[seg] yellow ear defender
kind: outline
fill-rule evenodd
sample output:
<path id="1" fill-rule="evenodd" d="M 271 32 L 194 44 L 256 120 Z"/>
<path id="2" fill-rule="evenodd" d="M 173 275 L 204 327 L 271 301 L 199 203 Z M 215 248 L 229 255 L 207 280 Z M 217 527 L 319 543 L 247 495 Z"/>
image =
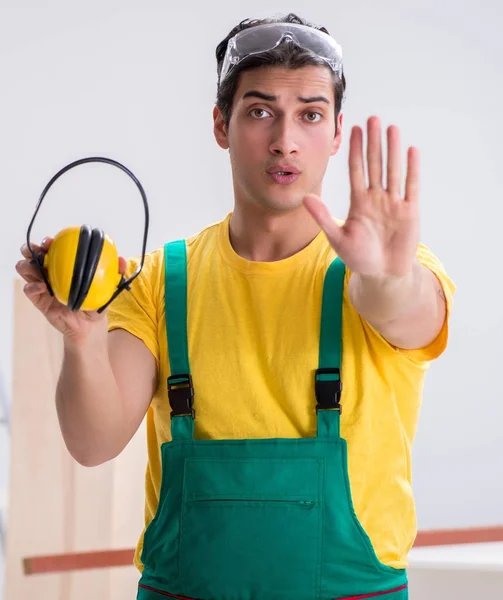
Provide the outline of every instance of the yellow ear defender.
<path id="1" fill-rule="evenodd" d="M 102 312 L 124 289 L 130 289 L 130 284 L 139 274 L 143 267 L 148 233 L 149 213 L 146 195 L 140 183 L 130 170 L 123 165 L 111 159 L 99 157 L 92 157 L 78 160 L 61 169 L 46 186 L 38 202 L 27 232 L 27 245 L 33 258 L 32 263 L 36 265 L 50 292 L 57 300 L 73 311 L 81 310 Z M 30 242 L 30 233 L 42 202 L 49 189 L 60 176 L 73 167 L 90 162 L 102 162 L 118 167 L 129 175 L 137 185 L 143 200 L 145 212 L 145 222 L 142 255 L 140 263 L 134 274 L 127 280 L 119 273 L 119 255 L 114 241 L 100 229 L 84 225 L 80 227 L 69 227 L 62 230 L 55 236 L 43 258 L 35 255 Z"/>
<path id="2" fill-rule="evenodd" d="M 87 224 L 80 227 L 70 227 L 62 230 L 54 238 L 45 256 L 43 265 L 48 274 L 48 278 L 55 297 L 73 311 L 81 310 L 88 311 L 97 310 L 109 300 L 121 282 L 121 276 L 119 272 L 119 257 L 114 241 L 99 229 L 92 229 Z"/>

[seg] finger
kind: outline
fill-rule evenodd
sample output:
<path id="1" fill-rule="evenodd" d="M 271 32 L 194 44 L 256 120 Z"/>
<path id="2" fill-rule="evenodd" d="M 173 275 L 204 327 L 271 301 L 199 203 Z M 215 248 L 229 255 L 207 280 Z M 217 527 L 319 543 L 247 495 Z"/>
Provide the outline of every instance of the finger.
<path id="1" fill-rule="evenodd" d="M 309 194 L 304 197 L 303 201 L 306 208 L 318 224 L 323 230 L 336 251 L 338 250 L 342 236 L 342 229 L 331 215 L 324 203 L 315 194 Z"/>
<path id="2" fill-rule="evenodd" d="M 408 149 L 407 160 L 407 172 L 405 188 L 405 201 L 409 203 L 417 203 L 419 199 L 420 160 L 419 150 L 413 146 Z"/>
<path id="3" fill-rule="evenodd" d="M 400 196 L 401 178 L 401 167 L 400 144 L 400 134 L 399 129 L 395 126 L 390 126 L 387 131 L 388 154 L 387 155 L 387 191 L 391 194 L 398 197 Z"/>
<path id="4" fill-rule="evenodd" d="M 41 246 L 41 250 L 46 252 L 51 244 L 53 240 L 53 238 L 49 236 L 46 236 L 42 241 Z"/>
<path id="5" fill-rule="evenodd" d="M 356 126 L 352 128 L 350 139 L 349 162 L 349 169 L 351 189 L 355 192 L 362 192 L 366 189 L 363 156 L 363 133 L 360 127 Z"/>
<path id="6" fill-rule="evenodd" d="M 367 137 L 367 157 L 368 167 L 369 187 L 374 188 L 382 188 L 382 155 L 381 132 L 381 127 L 379 117 L 372 117 L 368 120 L 367 129 L 368 132 Z"/>
<path id="7" fill-rule="evenodd" d="M 123 257 L 119 257 L 119 272 L 122 276 L 123 275 L 126 273 L 127 267 L 127 262 L 125 258 Z"/>
<path id="8" fill-rule="evenodd" d="M 48 290 L 44 282 L 30 282 L 25 285 L 23 289 L 24 292 L 27 297 L 34 305 L 38 307 L 45 296 L 45 292 Z"/>
<path id="9" fill-rule="evenodd" d="M 32 254 L 29 249 L 27 244 L 26 243 L 22 245 L 20 250 L 23 257 L 27 259 L 33 259 Z M 32 250 L 35 255 L 39 254 L 41 251 L 41 246 L 32 243 L 31 246 Z"/>
<path id="10" fill-rule="evenodd" d="M 54 300 L 47 292 L 47 288 L 44 283 L 38 282 L 40 283 L 30 283 L 25 286 L 24 292 L 27 297 L 40 312 L 45 315 L 50 310 Z"/>
<path id="11" fill-rule="evenodd" d="M 25 281 L 29 282 L 33 282 L 44 281 L 38 269 L 34 264 L 27 260 L 19 260 L 15 267 L 17 272 Z"/>
<path id="12" fill-rule="evenodd" d="M 35 255 L 37 255 L 42 252 L 47 252 L 48 249 L 54 238 L 49 237 L 45 237 L 40 245 L 34 244 L 35 243 L 30 243 L 32 249 Z M 32 255 L 28 247 L 27 243 L 24 243 L 21 247 L 21 253 L 25 258 L 32 259 Z"/>

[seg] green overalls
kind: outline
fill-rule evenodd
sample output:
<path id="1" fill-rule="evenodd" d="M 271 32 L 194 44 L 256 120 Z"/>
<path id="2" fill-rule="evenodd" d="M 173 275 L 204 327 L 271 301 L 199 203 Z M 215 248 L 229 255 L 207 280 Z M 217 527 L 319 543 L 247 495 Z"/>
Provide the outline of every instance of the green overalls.
<path id="1" fill-rule="evenodd" d="M 334 260 L 327 271 L 324 283 L 320 338 L 319 367 L 314 373 L 316 398 L 306 399 L 317 413 L 317 437 L 300 439 L 194 440 L 194 421 L 197 417 L 197 390 L 195 403 L 189 364 L 187 334 L 187 274 L 185 241 L 165 245 L 165 308 L 171 376 L 168 380 L 168 391 L 172 412 L 171 425 L 172 441 L 162 444 L 162 478 L 159 503 L 156 515 L 145 531 L 141 558 L 144 568 L 139 585 L 137 600 L 159 600 L 163 597 L 202 600 L 320 600 L 378 598 L 382 600 L 407 600 L 407 572 L 383 565 L 377 558 L 370 540 L 357 519 L 352 503 L 348 473 L 346 441 L 340 437 L 340 400 L 342 385 L 340 380 L 342 303 L 345 266 L 338 258 Z"/>

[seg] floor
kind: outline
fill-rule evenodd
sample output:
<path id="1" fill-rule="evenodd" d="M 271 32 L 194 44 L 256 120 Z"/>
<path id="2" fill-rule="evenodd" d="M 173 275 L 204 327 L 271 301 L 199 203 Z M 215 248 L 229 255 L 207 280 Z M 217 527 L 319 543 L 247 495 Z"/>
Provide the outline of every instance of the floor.
<path id="1" fill-rule="evenodd" d="M 412 550 L 409 557 L 410 561 L 409 575 L 410 587 L 410 600 L 481 600 L 486 599 L 503 600 L 503 543 L 486 543 L 477 544 L 416 548 Z"/>

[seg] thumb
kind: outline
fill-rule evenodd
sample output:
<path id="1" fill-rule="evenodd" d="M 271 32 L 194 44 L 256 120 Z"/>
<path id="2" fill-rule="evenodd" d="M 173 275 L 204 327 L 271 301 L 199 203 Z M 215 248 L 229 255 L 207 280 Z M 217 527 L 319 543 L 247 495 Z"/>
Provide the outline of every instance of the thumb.
<path id="1" fill-rule="evenodd" d="M 303 199 L 304 205 L 308 211 L 325 233 L 328 239 L 335 250 L 338 253 L 343 240 L 344 233 L 343 229 L 332 216 L 326 206 L 316 194 L 307 194 Z"/>

